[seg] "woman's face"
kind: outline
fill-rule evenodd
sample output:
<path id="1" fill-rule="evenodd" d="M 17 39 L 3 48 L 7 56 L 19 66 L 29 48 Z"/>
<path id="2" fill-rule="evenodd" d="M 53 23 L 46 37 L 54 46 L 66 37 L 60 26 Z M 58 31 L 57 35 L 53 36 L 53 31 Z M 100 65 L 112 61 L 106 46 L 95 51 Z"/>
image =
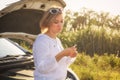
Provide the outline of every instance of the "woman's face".
<path id="1" fill-rule="evenodd" d="M 56 34 L 62 31 L 63 25 L 63 15 L 61 14 L 59 15 L 57 15 L 53 20 L 48 29 L 50 31 L 55 34 Z"/>

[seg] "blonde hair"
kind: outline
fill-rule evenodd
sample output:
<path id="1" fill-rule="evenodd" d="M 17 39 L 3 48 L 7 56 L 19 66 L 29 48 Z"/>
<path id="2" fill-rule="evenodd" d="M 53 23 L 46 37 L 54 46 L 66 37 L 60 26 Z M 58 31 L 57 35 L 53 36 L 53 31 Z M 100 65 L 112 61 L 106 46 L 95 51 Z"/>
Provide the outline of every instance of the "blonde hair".
<path id="1" fill-rule="evenodd" d="M 50 8 L 49 10 L 45 11 L 45 12 L 41 20 L 40 19 L 40 24 L 41 32 L 44 33 L 48 28 L 53 20 L 57 15 L 62 14 L 62 10 L 60 9 L 60 12 L 51 13 L 50 10 L 59 9 L 59 8 Z"/>

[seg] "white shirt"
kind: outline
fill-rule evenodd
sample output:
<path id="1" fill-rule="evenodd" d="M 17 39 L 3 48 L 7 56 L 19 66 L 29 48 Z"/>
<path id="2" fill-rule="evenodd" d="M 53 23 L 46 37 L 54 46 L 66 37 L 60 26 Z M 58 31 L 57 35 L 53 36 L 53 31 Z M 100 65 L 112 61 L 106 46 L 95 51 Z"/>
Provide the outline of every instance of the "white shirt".
<path id="1" fill-rule="evenodd" d="M 58 62 L 57 62 L 55 57 L 58 53 L 62 51 L 63 49 L 61 42 L 58 38 L 54 39 L 44 34 L 40 34 L 36 39 L 33 45 L 33 50 L 34 62 L 35 66 L 34 77 L 35 80 L 65 80 L 67 73 L 67 69 L 68 65 L 72 62 L 70 57 L 64 57 Z"/>

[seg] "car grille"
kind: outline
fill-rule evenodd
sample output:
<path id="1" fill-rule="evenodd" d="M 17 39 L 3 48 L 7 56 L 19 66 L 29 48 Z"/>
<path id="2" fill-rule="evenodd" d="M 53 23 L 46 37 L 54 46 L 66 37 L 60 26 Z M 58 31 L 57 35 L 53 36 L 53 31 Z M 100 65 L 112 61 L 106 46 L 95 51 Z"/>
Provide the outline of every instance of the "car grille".
<path id="1" fill-rule="evenodd" d="M 12 56 L 8 57 L 5 57 L 0 59 L 0 71 L 7 70 L 11 68 L 18 68 L 24 66 L 28 66 L 28 64 L 33 65 L 33 56 Z"/>

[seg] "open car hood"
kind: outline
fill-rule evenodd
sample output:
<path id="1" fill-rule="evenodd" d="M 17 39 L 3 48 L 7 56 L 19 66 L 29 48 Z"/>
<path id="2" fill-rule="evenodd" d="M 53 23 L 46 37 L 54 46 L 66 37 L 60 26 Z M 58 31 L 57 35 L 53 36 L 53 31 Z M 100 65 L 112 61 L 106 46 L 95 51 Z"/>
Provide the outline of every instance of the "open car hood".
<path id="1" fill-rule="evenodd" d="M 22 32 L 30 34 L 35 34 L 35 35 L 40 33 L 41 32 L 39 26 L 39 21 L 40 21 L 42 16 L 46 10 L 52 7 L 60 7 L 64 8 L 66 5 L 64 1 L 62 0 L 20 0 L 20 1 L 13 3 L 7 7 L 1 10 L 0 13 L 0 33 L 7 32 Z"/>

